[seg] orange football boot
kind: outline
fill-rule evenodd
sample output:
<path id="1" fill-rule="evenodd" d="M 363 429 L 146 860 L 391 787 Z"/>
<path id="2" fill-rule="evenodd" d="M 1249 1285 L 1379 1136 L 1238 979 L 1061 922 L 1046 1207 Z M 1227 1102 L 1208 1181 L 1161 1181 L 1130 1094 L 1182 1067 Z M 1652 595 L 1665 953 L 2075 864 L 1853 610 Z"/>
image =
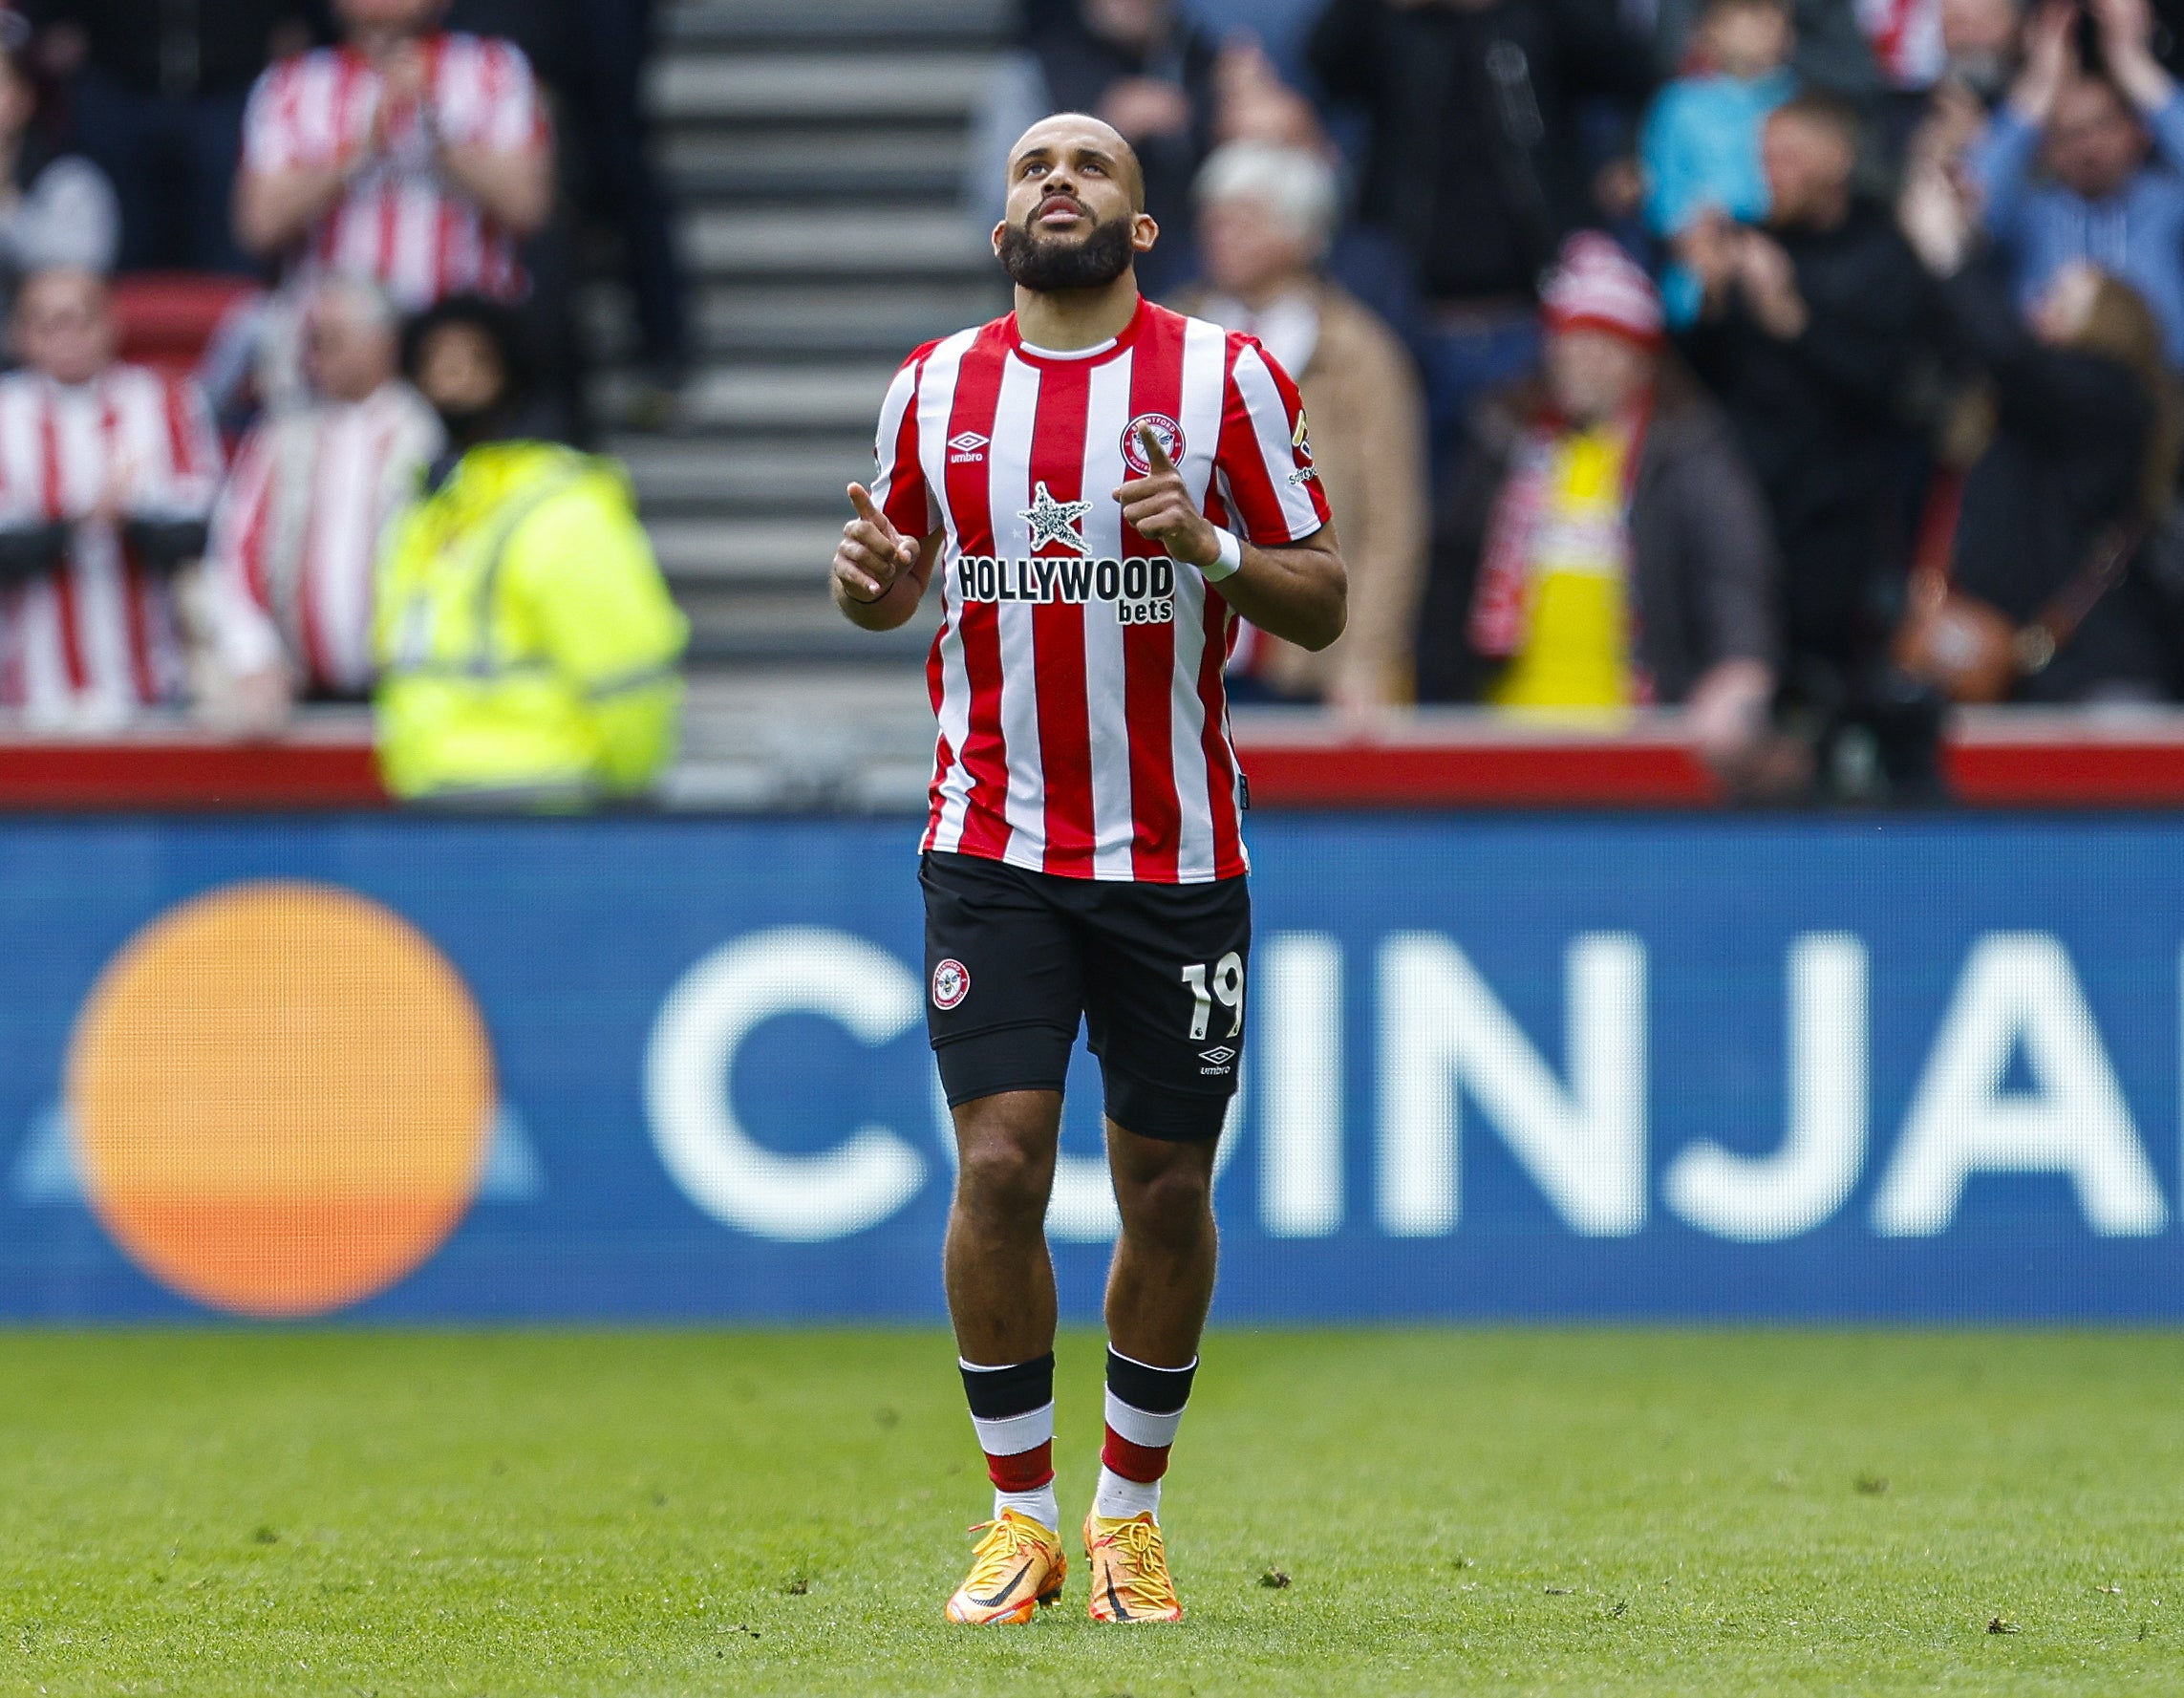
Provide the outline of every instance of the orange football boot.
<path id="1" fill-rule="evenodd" d="M 1066 1558 L 1060 1537 L 1037 1521 L 1013 1510 L 1005 1510 L 997 1520 L 973 1528 L 985 1535 L 974 1549 L 972 1570 L 945 1607 L 951 1622 L 977 1624 L 1018 1624 L 1030 1622 L 1039 1606 L 1054 1604 L 1060 1596 L 1066 1574 Z"/>
<path id="2" fill-rule="evenodd" d="M 1089 1611 L 1092 1620 L 1110 1623 L 1180 1622 L 1184 1614 L 1167 1561 L 1161 1530 L 1150 1513 L 1124 1519 L 1088 1515 L 1083 1529 L 1092 1584 Z"/>

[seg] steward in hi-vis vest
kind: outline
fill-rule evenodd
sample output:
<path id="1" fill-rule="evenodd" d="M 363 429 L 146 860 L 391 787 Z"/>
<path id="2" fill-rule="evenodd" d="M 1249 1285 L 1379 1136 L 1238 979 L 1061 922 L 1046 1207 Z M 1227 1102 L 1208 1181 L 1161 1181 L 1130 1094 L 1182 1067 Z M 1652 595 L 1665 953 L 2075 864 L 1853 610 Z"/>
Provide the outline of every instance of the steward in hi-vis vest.
<path id="1" fill-rule="evenodd" d="M 375 645 L 383 672 L 377 699 L 381 765 L 390 789 L 400 798 L 567 807 L 639 793 L 652 784 L 674 756 L 682 691 L 677 671 L 688 625 L 671 599 L 620 468 L 548 441 L 489 439 L 491 424 L 509 411 L 516 343 L 502 343 L 498 310 L 452 301 L 412 327 L 406 364 L 463 451 L 393 527 L 379 566 Z"/>
<path id="2" fill-rule="evenodd" d="M 376 645 L 384 674 L 378 697 L 380 755 L 386 781 L 396 796 L 492 799 L 568 805 L 642 791 L 674 755 L 682 691 L 676 666 L 686 640 L 686 623 L 670 597 L 618 468 L 552 444 L 505 441 L 472 449 L 442 486 L 397 522 L 380 567 Z"/>

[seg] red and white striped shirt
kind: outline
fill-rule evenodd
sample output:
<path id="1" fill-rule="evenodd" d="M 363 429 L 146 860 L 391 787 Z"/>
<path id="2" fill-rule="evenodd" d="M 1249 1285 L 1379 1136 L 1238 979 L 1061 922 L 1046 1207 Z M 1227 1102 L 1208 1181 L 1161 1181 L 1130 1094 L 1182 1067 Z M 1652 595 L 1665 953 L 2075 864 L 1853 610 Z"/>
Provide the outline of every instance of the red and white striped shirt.
<path id="1" fill-rule="evenodd" d="M 514 236 L 436 168 L 434 139 L 506 156 L 547 144 L 549 131 L 531 69 L 521 50 L 504 40 L 443 33 L 425 41 L 430 128 L 416 102 L 391 109 L 380 128 L 380 149 L 306 235 L 298 258 L 305 271 L 350 271 L 376 278 L 407 308 L 418 309 L 452 293 L 476 290 L 501 300 L 517 298 L 525 287 Z M 250 97 L 245 127 L 244 166 L 263 174 L 338 164 L 371 146 L 383 97 L 382 77 L 367 58 L 353 50 L 327 48 L 277 64 L 263 75 Z"/>
<path id="2" fill-rule="evenodd" d="M 91 514 L 114 493 L 127 513 L 174 519 L 203 518 L 212 505 L 222 470 L 221 447 L 208 409 L 193 383 L 119 364 L 90 383 L 68 389 L 35 373 L 18 372 L 0 379 L 0 516 L 14 523 L 75 520 L 74 545 L 62 569 L 0 595 L 0 699 L 44 723 L 117 723 L 139 708 L 174 699 L 182 684 L 182 657 L 168 587 L 129 557 L 118 527 Z"/>
<path id="3" fill-rule="evenodd" d="M 926 849 L 968 853 L 1050 873 L 1120 881 L 1196 883 L 1244 874 L 1238 768 L 1229 735 L 1223 671 L 1236 624 L 1227 602 L 1200 572 L 1124 527 L 1112 491 L 1146 471 L 1137 426 L 1152 424 L 1207 517 L 1264 548 L 1295 544 L 1328 524 L 1295 385 L 1253 339 L 1145 302 L 1122 336 L 1098 349 L 1060 355 L 1026 345 L 1012 315 L 918 350 L 892 383 L 881 418 L 875 500 L 904 535 L 946 534 L 936 571 L 944 587 L 944 621 L 929 657 L 929 686 L 940 726 Z"/>
<path id="4" fill-rule="evenodd" d="M 373 650 L 374 582 L 379 545 L 391 520 L 418 496 L 420 473 L 442 444 L 443 434 L 435 414 L 406 383 L 390 382 L 360 402 L 327 403 L 267 419 L 246 440 L 216 512 L 207 558 L 208 603 L 216 650 L 230 674 L 243 677 L 286 659 L 308 691 L 348 697 L 365 695 L 376 675 Z"/>

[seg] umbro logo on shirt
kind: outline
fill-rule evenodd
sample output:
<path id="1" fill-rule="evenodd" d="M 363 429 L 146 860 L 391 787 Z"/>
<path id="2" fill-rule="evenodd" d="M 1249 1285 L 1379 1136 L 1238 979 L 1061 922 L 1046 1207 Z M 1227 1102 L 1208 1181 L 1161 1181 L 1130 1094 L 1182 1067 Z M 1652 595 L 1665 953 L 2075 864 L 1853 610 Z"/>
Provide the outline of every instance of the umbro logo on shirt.
<path id="1" fill-rule="evenodd" d="M 972 463 L 984 460 L 984 453 L 990 442 L 989 437 L 966 430 L 948 440 L 947 445 L 951 452 L 951 463 Z"/>

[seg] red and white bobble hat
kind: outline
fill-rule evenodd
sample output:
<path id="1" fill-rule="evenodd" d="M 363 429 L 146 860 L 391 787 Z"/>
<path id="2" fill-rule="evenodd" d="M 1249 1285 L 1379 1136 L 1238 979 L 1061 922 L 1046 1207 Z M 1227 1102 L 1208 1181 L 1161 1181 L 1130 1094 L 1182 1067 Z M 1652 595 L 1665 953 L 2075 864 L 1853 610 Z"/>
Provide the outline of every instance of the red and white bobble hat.
<path id="1" fill-rule="evenodd" d="M 1543 320 L 1551 333 L 1584 329 L 1601 331 L 1650 348 L 1659 344 L 1664 332 L 1661 300 L 1650 277 L 1613 240 L 1595 232 L 1580 232 L 1567 240 L 1543 295 Z"/>

